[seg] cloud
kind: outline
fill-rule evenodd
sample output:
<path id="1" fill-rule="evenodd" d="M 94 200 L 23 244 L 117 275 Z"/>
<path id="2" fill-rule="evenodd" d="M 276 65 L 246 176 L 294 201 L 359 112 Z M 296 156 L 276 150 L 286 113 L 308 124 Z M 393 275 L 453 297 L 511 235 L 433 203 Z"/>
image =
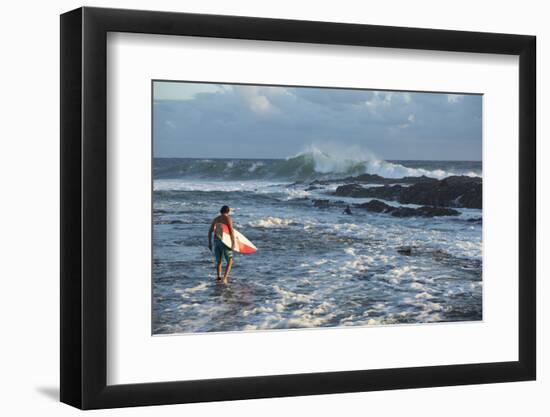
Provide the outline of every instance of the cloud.
<path id="1" fill-rule="evenodd" d="M 369 99 L 365 102 L 366 106 L 372 109 L 376 109 L 380 107 L 389 107 L 392 102 L 393 92 L 382 92 L 374 91 L 371 95 Z"/>
<path id="2" fill-rule="evenodd" d="M 275 110 L 271 103 L 267 97 L 259 87 L 255 86 L 244 86 L 240 85 L 238 86 L 232 86 L 235 93 L 244 99 L 247 103 L 250 109 L 255 112 L 260 114 L 269 112 Z"/>
<path id="3" fill-rule="evenodd" d="M 374 93 L 370 91 L 366 90 L 339 89 L 331 88 L 287 88 L 286 90 L 296 97 L 298 98 L 318 105 L 336 107 L 344 105 L 359 105 L 370 99 Z"/>
<path id="4" fill-rule="evenodd" d="M 193 94 L 180 91 L 186 98 L 179 100 L 154 99 L 154 154 L 158 156 L 191 157 L 268 158 L 294 155 L 309 144 L 328 142 L 339 144 L 342 148 L 367 149 L 386 159 L 481 159 L 481 95 L 463 95 L 342 89 L 224 85 L 219 84 L 214 91 L 205 91 L 193 86 Z"/>
<path id="5" fill-rule="evenodd" d="M 465 95 L 447 94 L 447 99 L 448 103 L 457 103 L 463 100 L 464 96 Z"/>
<path id="6" fill-rule="evenodd" d="M 153 84 L 154 96 L 156 100 L 191 100 L 195 98 L 197 94 L 206 93 L 212 93 L 223 90 L 223 85 L 206 83 L 191 83 L 179 82 L 155 81 Z"/>
<path id="7" fill-rule="evenodd" d="M 409 114 L 407 117 L 407 122 L 399 125 L 399 128 L 403 129 L 408 128 L 411 124 L 415 122 L 415 115 L 413 114 Z"/>

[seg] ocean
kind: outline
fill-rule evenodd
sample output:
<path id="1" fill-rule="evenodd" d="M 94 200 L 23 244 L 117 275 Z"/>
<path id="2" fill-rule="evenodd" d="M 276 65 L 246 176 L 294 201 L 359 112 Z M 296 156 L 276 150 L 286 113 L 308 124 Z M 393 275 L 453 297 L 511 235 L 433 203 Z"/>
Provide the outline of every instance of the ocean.
<path id="1" fill-rule="evenodd" d="M 155 158 L 153 162 L 153 273 L 152 282 L 153 334 L 244 331 L 344 326 L 359 326 L 470 321 L 482 320 L 482 210 L 477 208 L 455 208 L 460 215 L 440 217 L 399 217 L 359 209 L 353 206 L 373 199 L 335 196 L 337 186 L 350 183 L 350 177 L 366 173 L 379 175 L 399 185 L 402 177 L 428 177 L 440 180 L 452 176 L 482 177 L 481 161 L 386 161 L 374 158 L 363 160 L 338 159 L 323 153 L 310 152 L 285 159 L 209 159 Z M 207 248 L 207 234 L 210 224 L 222 205 L 230 205 L 235 226 L 257 246 L 258 251 L 251 255 L 236 255 L 228 286 L 216 282 L 213 256 Z M 391 206 L 419 207 L 390 200 L 380 200 Z M 328 200 L 328 205 L 317 207 L 314 200 Z M 352 207 L 352 215 L 342 213 L 346 204 Z M 381 184 L 362 184 L 373 188 Z"/>

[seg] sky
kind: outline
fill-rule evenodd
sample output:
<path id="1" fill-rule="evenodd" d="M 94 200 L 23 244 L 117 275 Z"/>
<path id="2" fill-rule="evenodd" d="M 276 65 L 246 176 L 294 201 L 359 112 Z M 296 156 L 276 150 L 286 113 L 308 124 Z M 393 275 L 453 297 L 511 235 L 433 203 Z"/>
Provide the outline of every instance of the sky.
<path id="1" fill-rule="evenodd" d="M 228 158 L 284 158 L 302 153 L 313 147 L 327 153 L 347 151 L 354 154 L 367 154 L 390 160 L 481 160 L 482 146 L 482 95 L 471 95 L 298 87 L 265 86 L 155 81 L 153 85 L 153 135 L 155 157 Z"/>

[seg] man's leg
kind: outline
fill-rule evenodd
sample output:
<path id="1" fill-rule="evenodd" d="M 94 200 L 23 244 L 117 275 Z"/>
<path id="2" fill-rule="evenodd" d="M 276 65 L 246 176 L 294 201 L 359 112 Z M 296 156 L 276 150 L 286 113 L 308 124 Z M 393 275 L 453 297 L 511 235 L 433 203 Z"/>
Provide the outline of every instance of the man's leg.
<path id="1" fill-rule="evenodd" d="M 226 285 L 228 282 L 228 278 L 233 262 L 233 257 L 229 257 L 226 267 L 223 279 L 223 281 Z"/>
<path id="2" fill-rule="evenodd" d="M 216 268 L 217 272 L 217 280 L 220 281 L 222 280 L 222 261 L 221 256 L 220 258 L 217 262 Z"/>
<path id="3" fill-rule="evenodd" d="M 222 269 L 223 253 L 220 247 L 219 243 L 215 238 L 214 243 L 214 250 L 215 260 L 217 275 L 217 280 L 220 281 L 222 280 Z"/>

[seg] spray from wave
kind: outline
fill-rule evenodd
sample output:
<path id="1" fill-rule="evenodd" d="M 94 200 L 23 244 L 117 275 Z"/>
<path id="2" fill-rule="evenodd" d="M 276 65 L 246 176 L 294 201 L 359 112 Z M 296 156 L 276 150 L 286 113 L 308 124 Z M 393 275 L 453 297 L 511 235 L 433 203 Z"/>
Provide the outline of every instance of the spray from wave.
<path id="1" fill-rule="evenodd" d="M 449 163 L 433 161 L 387 161 L 377 157 L 369 151 L 355 148 L 322 150 L 314 145 L 310 145 L 302 152 L 284 159 L 205 159 L 165 158 L 155 159 L 154 166 L 154 172 L 155 178 L 175 178 L 188 177 L 214 179 L 239 180 L 259 179 L 270 180 L 294 180 L 332 179 L 365 174 L 373 174 L 388 178 L 396 178 L 425 176 L 439 179 L 452 175 L 458 175 L 481 176 L 481 162 L 455 161 Z"/>
<path id="2" fill-rule="evenodd" d="M 311 145 L 303 151 L 292 158 L 304 158 L 312 161 L 314 172 L 322 174 L 345 174 L 349 175 L 372 174 L 387 178 L 397 178 L 425 176 L 440 179 L 452 175 L 457 175 L 480 176 L 481 172 L 477 170 L 474 163 L 463 162 L 460 168 L 461 162 L 454 162 L 455 168 L 452 163 L 448 164 L 451 170 L 442 169 L 435 167 L 439 164 L 433 164 L 434 161 L 429 161 L 423 162 L 427 167 L 421 167 L 422 161 L 413 161 L 420 166 L 414 167 L 405 166 L 401 163 L 387 161 L 378 157 L 373 153 L 362 148 L 354 147 L 348 147 L 343 150 L 331 147 L 329 151 L 322 150 L 314 145 Z M 443 162 L 438 165 L 446 165 Z"/>

